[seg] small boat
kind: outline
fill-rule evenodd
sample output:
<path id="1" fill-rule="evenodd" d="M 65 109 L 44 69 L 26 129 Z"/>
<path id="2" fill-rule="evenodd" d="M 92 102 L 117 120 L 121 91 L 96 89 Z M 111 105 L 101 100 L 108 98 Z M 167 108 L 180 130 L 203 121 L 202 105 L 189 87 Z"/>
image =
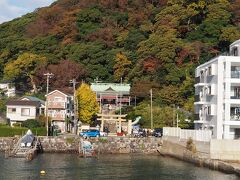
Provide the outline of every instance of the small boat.
<path id="1" fill-rule="evenodd" d="M 31 130 L 28 130 L 26 134 L 21 138 L 20 138 L 18 142 L 14 147 L 12 151 L 10 151 L 6 152 L 6 157 L 15 157 L 26 158 L 28 160 L 32 160 L 37 153 L 38 150 L 40 149 L 41 145 L 38 139 L 32 134 Z"/>

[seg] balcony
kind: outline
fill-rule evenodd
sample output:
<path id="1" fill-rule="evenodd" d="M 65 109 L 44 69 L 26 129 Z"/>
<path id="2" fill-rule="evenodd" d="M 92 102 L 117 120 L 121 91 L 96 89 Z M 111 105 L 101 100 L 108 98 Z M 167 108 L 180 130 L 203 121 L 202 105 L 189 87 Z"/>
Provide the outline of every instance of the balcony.
<path id="1" fill-rule="evenodd" d="M 240 71 L 231 71 L 231 78 L 235 78 L 240 79 Z"/>

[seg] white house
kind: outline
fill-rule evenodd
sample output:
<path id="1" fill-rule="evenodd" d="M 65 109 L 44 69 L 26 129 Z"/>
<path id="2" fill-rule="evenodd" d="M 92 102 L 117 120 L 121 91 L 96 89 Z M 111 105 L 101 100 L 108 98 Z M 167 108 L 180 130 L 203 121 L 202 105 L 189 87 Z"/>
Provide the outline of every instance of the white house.
<path id="1" fill-rule="evenodd" d="M 42 102 L 43 101 L 39 99 L 34 97 L 27 96 L 22 98 L 21 98 L 18 100 L 11 100 L 6 103 L 7 109 L 6 117 L 10 120 L 11 127 L 14 123 L 22 123 L 22 122 L 27 120 L 28 119 L 34 119 L 42 113 L 40 112 L 44 112 L 44 110 L 40 110 L 43 108 L 44 109 Z"/>
<path id="2" fill-rule="evenodd" d="M 12 97 L 16 95 L 15 93 L 17 92 L 15 92 L 16 90 L 14 86 L 11 82 L 7 81 L 3 81 L 1 82 L 0 83 L 0 90 L 3 94 L 4 92 L 4 95 L 8 97 Z"/>
<path id="3" fill-rule="evenodd" d="M 194 121 L 196 129 L 208 129 L 212 130 L 212 137 L 218 139 L 236 139 L 240 138 L 240 39 L 230 45 L 230 56 L 219 56 L 197 67 L 195 73 L 195 104 L 194 102 L 195 110 L 195 121 Z"/>

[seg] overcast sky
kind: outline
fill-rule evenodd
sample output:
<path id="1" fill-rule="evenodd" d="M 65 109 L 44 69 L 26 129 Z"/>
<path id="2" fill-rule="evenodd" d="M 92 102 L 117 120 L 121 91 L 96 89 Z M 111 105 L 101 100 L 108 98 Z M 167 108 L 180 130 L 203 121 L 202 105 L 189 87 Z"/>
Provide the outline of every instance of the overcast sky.
<path id="1" fill-rule="evenodd" d="M 47 6 L 49 5 L 56 0 L 0 0 L 0 24 L 4 22 L 9 21 L 13 19 L 21 16 L 25 14 L 33 11 L 37 8 Z"/>

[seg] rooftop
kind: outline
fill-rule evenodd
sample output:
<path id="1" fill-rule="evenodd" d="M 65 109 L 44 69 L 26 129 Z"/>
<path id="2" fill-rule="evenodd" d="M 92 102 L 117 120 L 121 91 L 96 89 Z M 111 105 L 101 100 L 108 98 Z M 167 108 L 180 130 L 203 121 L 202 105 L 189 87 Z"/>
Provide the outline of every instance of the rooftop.
<path id="1" fill-rule="evenodd" d="M 12 101 L 8 101 L 6 104 L 6 105 L 17 106 L 33 106 L 37 107 L 40 106 L 40 102 L 39 101 L 35 101 L 21 100 L 10 100 Z"/>
<path id="2" fill-rule="evenodd" d="M 39 102 L 44 105 L 45 103 L 46 102 L 36 97 L 30 96 L 25 96 L 19 99 L 22 100 L 26 98 L 27 99 L 31 101 L 35 101 Z"/>
<path id="3" fill-rule="evenodd" d="M 96 92 L 104 92 L 109 91 L 124 92 L 130 92 L 130 84 L 116 83 L 91 83 L 91 89 Z"/>

